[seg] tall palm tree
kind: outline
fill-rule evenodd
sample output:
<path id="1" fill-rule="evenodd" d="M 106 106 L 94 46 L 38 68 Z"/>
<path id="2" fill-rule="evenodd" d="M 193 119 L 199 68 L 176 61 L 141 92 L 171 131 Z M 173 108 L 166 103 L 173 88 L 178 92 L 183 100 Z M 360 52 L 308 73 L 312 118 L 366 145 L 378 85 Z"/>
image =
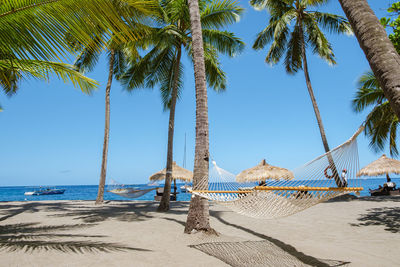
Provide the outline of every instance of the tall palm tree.
<path id="1" fill-rule="evenodd" d="M 370 71 L 363 74 L 358 81 L 358 90 L 352 102 L 353 110 L 358 113 L 363 111 L 372 106 L 374 108 L 367 116 L 365 123 L 365 133 L 370 139 L 370 146 L 377 152 L 383 150 L 388 140 L 389 142 L 389 149 L 391 157 L 395 157 L 399 154 L 396 141 L 399 122 L 399 120 L 390 106 L 388 101 L 385 96 L 382 89 L 372 71 Z"/>
<path id="2" fill-rule="evenodd" d="M 368 4 L 366 0 L 339 0 L 343 10 L 347 17 L 353 29 L 359 43 L 365 55 L 374 74 L 377 78 L 390 105 L 398 118 L 400 118 L 400 57 L 393 45 L 389 39 L 385 30 L 376 16 Z"/>
<path id="3" fill-rule="evenodd" d="M 114 32 L 108 40 L 108 34 L 110 29 L 101 28 L 101 24 L 95 25 L 91 34 L 91 40 L 87 44 L 81 43 L 79 39 L 74 38 L 73 33 L 67 32 L 69 47 L 75 52 L 79 51 L 80 53 L 75 62 L 75 66 L 82 72 L 90 71 L 95 67 L 104 48 L 106 48 L 108 55 L 108 77 L 105 96 L 105 124 L 102 157 L 101 169 L 99 182 L 98 193 L 95 204 L 103 204 L 107 167 L 110 125 L 110 93 L 113 77 L 117 78 L 123 74 L 125 70 L 127 60 L 134 61 L 139 57 L 135 44 L 146 32 L 147 26 L 141 23 L 149 18 L 155 10 L 154 1 L 128 1 L 131 5 L 124 5 L 124 0 L 112 0 L 112 6 L 120 16 L 120 19 L 126 22 L 123 28 L 129 26 L 129 31 L 122 31 Z M 130 36 L 136 36 L 136 39 L 130 40 Z M 102 44 L 106 44 L 103 48 Z M 120 40 L 126 40 L 125 42 Z"/>
<path id="4" fill-rule="evenodd" d="M 188 0 L 192 37 L 193 56 L 195 80 L 196 102 L 196 130 L 195 155 L 193 177 L 193 189 L 207 189 L 200 186 L 208 183 L 203 183 L 204 179 L 208 179 L 209 167 L 209 140 L 208 111 L 207 94 L 204 49 L 203 44 L 202 26 L 200 18 L 199 0 Z M 191 198 L 186 224 L 183 232 L 190 233 L 194 230 L 201 230 L 209 232 L 213 232 L 209 222 L 209 206 L 207 200 L 196 195 Z"/>
<path id="5" fill-rule="evenodd" d="M 108 148 L 109 143 L 110 121 L 110 93 L 112 82 L 114 77 L 118 77 L 124 73 L 126 64 L 126 57 L 125 52 L 123 46 L 109 45 L 108 54 L 108 77 L 106 86 L 105 91 L 105 121 L 104 136 L 102 156 L 101 171 L 99 183 L 98 192 L 95 204 L 99 204 L 103 203 L 104 192 L 106 177 L 107 168 Z M 84 49 L 77 58 L 75 62 L 75 66 L 82 72 L 91 71 L 97 63 L 102 51 L 103 50 L 92 51 L 94 50 Z"/>
<path id="6" fill-rule="evenodd" d="M 293 74 L 302 68 L 304 73 L 307 87 L 319 128 L 323 145 L 326 152 L 330 151 L 318 106 L 314 94 L 309 75 L 306 51 L 307 46 L 311 48 L 313 53 L 317 54 L 330 64 L 336 64 L 334 55 L 331 45 L 324 34 L 321 28 L 333 33 L 342 33 L 351 34 L 351 30 L 350 26 L 345 18 L 334 14 L 324 13 L 312 10 L 327 2 L 326 0 L 315 0 L 311 1 L 293 0 L 286 1 L 278 0 L 251 0 L 250 3 L 256 8 L 266 8 L 270 14 L 269 25 L 257 35 L 253 48 L 257 50 L 263 49 L 266 45 L 272 42 L 265 60 L 267 63 L 274 64 L 278 63 L 285 53 L 284 63 L 288 74 Z M 342 184 L 334 163 L 329 153 L 327 155 L 337 185 L 341 186 Z"/>
<path id="7" fill-rule="evenodd" d="M 153 87 L 159 83 L 164 107 L 170 110 L 168 129 L 168 139 L 166 173 L 163 197 L 158 208 L 159 211 L 167 211 L 169 207 L 172 174 L 173 152 L 173 142 L 176 102 L 183 85 L 183 66 L 180 61 L 184 52 L 191 56 L 193 47 L 189 13 L 186 0 L 161 0 L 160 4 L 159 27 L 154 27 L 149 34 L 140 40 L 144 44 L 154 46 L 142 59 L 131 66 L 121 80 L 129 91 L 142 86 Z M 226 90 L 226 74 L 222 71 L 218 57 L 218 52 L 232 57 L 244 48 L 244 43 L 231 32 L 220 30 L 223 26 L 231 24 L 239 17 L 243 9 L 234 2 L 228 1 L 201 1 L 201 21 L 204 26 L 203 32 L 205 55 L 204 61 L 205 65 L 206 79 L 210 87 L 217 91 Z"/>

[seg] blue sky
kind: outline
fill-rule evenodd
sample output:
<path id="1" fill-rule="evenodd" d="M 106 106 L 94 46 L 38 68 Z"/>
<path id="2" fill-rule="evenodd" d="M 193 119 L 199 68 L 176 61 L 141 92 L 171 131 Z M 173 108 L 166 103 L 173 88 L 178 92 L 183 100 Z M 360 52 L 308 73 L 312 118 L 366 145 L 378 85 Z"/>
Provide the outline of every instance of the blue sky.
<path id="1" fill-rule="evenodd" d="M 256 164 L 264 158 L 271 164 L 293 169 L 324 153 L 315 117 L 306 87 L 303 72 L 293 75 L 287 75 L 281 63 L 271 67 L 264 62 L 267 51 L 254 51 L 251 47 L 257 33 L 267 25 L 268 14 L 264 11 L 256 11 L 249 6 L 248 1 L 239 1 L 246 10 L 240 22 L 230 27 L 247 45 L 243 53 L 234 59 L 222 58 L 222 64 L 228 78 L 228 89 L 223 93 L 209 92 L 210 152 L 219 165 L 233 173 L 237 173 Z M 54 79 L 49 83 L 31 80 L 22 83 L 18 94 L 10 98 L 0 93 L 0 102 L 5 110 L 0 115 L 0 186 L 17 185 L 52 185 L 97 184 L 99 179 L 104 129 L 104 89 L 107 77 L 106 57 L 102 57 L 95 70 L 87 75 L 99 81 L 101 86 L 89 97 L 71 86 Z M 111 92 L 111 124 L 108 169 L 107 176 L 123 183 L 147 183 L 151 174 L 165 167 L 166 158 L 168 113 L 163 111 L 159 89 L 150 90 L 144 89 L 131 93 L 125 92 L 115 80 Z M 349 103 L 355 94 L 357 77 L 370 68 L 355 37 L 328 35 L 336 55 L 337 66 L 330 66 L 316 56 L 308 55 L 310 75 L 330 146 L 335 147 L 349 138 L 363 121 L 367 114 L 354 114 Z M 193 169 L 195 128 L 195 104 L 193 71 L 190 62 L 185 58 L 185 85 L 181 100 L 177 103 L 174 156 L 178 164 L 182 164 L 185 132 L 187 136 L 187 168 Z M 360 165 L 364 166 L 379 157 L 368 146 L 368 141 L 363 135 L 358 140 Z M 394 0 L 370 0 L 369 3 L 379 18 L 386 15 L 386 9 Z M 337 1 L 332 1 L 322 10 L 344 15 Z"/>

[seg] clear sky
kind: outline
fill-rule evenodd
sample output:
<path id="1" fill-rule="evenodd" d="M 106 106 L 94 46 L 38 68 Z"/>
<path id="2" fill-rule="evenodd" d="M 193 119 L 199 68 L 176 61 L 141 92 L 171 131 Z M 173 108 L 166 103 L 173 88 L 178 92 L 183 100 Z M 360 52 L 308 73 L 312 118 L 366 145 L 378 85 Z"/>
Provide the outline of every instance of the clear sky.
<path id="1" fill-rule="evenodd" d="M 219 166 L 234 173 L 253 166 L 264 158 L 270 164 L 293 169 L 324 153 L 316 120 L 306 87 L 303 72 L 293 75 L 287 75 L 281 63 L 272 67 L 264 62 L 267 51 L 255 51 L 251 48 L 256 35 L 267 25 L 268 17 L 266 11 L 256 11 L 249 6 L 248 1 L 240 0 L 241 4 L 246 10 L 240 22 L 230 28 L 247 44 L 245 51 L 234 59 L 222 58 L 222 64 L 228 78 L 228 91 L 219 94 L 209 91 L 210 153 Z M 97 184 L 99 179 L 104 129 L 104 92 L 107 76 L 106 58 L 102 57 L 94 72 L 86 74 L 100 82 L 100 87 L 89 97 L 71 86 L 54 79 L 50 83 L 31 81 L 22 82 L 19 93 L 10 98 L 0 93 L 0 102 L 5 110 L 0 115 L 0 186 L 17 185 L 54 185 Z M 168 112 L 163 112 L 160 94 L 157 88 L 153 90 L 140 90 L 127 94 L 115 80 L 111 90 L 111 124 L 108 169 L 107 176 L 123 183 L 147 183 L 151 174 L 165 167 L 166 159 Z M 308 55 L 310 75 L 330 146 L 335 147 L 348 139 L 365 119 L 366 114 L 355 114 L 349 105 L 356 91 L 356 81 L 363 72 L 369 69 L 367 61 L 355 37 L 328 35 L 336 55 L 337 66 L 330 66 L 316 56 Z M 184 92 L 176 110 L 174 157 L 178 164 L 182 164 L 185 132 L 187 136 L 187 168 L 193 169 L 195 128 L 195 110 L 194 79 L 192 65 L 185 58 L 185 81 Z M 359 142 L 360 167 L 380 157 L 368 148 L 368 141 L 361 135 Z M 368 0 L 378 17 L 387 16 L 386 9 L 395 0 Z M 323 10 L 345 16 L 337 0 L 332 0 Z"/>

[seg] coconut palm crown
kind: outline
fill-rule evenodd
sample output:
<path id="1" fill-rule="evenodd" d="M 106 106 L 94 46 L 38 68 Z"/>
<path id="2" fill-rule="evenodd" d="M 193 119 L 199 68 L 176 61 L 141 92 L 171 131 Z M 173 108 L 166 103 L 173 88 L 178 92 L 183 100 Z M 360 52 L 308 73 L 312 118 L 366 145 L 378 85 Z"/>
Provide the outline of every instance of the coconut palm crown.
<path id="1" fill-rule="evenodd" d="M 267 9 L 270 14 L 269 25 L 258 34 L 253 46 L 255 50 L 263 49 L 271 42 L 265 61 L 272 64 L 278 63 L 285 53 L 284 64 L 288 73 L 294 73 L 303 68 L 303 61 L 305 59 L 301 49 L 311 48 L 312 53 L 317 54 L 330 64 L 336 64 L 335 57 L 331 45 L 322 30 L 323 29 L 331 33 L 340 33 L 351 34 L 352 32 L 351 28 L 345 17 L 333 14 L 325 13 L 312 10 L 328 2 L 328 0 L 251 0 L 250 3 L 255 9 Z"/>
<path id="2" fill-rule="evenodd" d="M 353 108 L 355 112 L 359 113 L 364 111 L 370 107 L 374 107 L 367 116 L 365 123 L 365 134 L 370 140 L 370 147 L 374 149 L 377 152 L 381 152 L 385 147 L 388 141 L 390 156 L 395 157 L 399 154 L 396 141 L 399 121 L 385 96 L 383 91 L 372 71 L 368 71 L 361 76 L 358 81 L 358 89 L 352 103 Z"/>
<path id="3" fill-rule="evenodd" d="M 168 108 L 170 101 L 173 85 L 173 81 L 176 76 L 178 83 L 178 89 L 181 89 L 183 85 L 183 69 L 181 61 L 179 67 L 176 71 L 177 57 L 179 51 L 185 51 L 192 61 L 192 46 L 189 11 L 186 0 L 162 0 L 160 2 L 158 27 L 153 27 L 151 32 L 140 40 L 141 46 L 148 46 L 152 47 L 148 53 L 138 62 L 130 66 L 121 80 L 127 90 L 133 90 L 140 87 L 147 87 L 152 88 L 159 84 L 164 106 Z M 222 69 L 219 60 L 218 54 L 223 54 L 232 57 L 242 51 L 244 47 L 244 43 L 231 32 L 221 30 L 221 28 L 238 21 L 243 10 L 236 2 L 228 1 L 219 1 L 199 0 L 204 42 L 206 71 L 206 78 L 209 85 L 217 91 L 226 90 L 226 76 Z"/>

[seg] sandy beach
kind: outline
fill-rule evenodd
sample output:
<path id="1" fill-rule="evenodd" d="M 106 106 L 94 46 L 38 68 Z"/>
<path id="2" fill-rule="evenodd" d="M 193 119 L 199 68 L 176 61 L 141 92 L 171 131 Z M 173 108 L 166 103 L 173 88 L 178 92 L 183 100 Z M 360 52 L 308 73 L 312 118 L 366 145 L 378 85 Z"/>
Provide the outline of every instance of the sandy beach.
<path id="1" fill-rule="evenodd" d="M 339 200 L 320 204 L 290 217 L 271 220 L 263 220 L 244 217 L 217 205 L 211 205 L 210 210 L 212 227 L 221 234 L 217 237 L 199 233 L 188 235 L 183 233 L 188 207 L 188 202 L 173 202 L 169 213 L 154 213 L 157 203 L 140 201 L 125 202 L 111 201 L 96 207 L 92 201 L 0 202 L 0 257 L 2 266 L 227 266 L 400 266 L 400 198 L 364 198 L 352 200 Z"/>

